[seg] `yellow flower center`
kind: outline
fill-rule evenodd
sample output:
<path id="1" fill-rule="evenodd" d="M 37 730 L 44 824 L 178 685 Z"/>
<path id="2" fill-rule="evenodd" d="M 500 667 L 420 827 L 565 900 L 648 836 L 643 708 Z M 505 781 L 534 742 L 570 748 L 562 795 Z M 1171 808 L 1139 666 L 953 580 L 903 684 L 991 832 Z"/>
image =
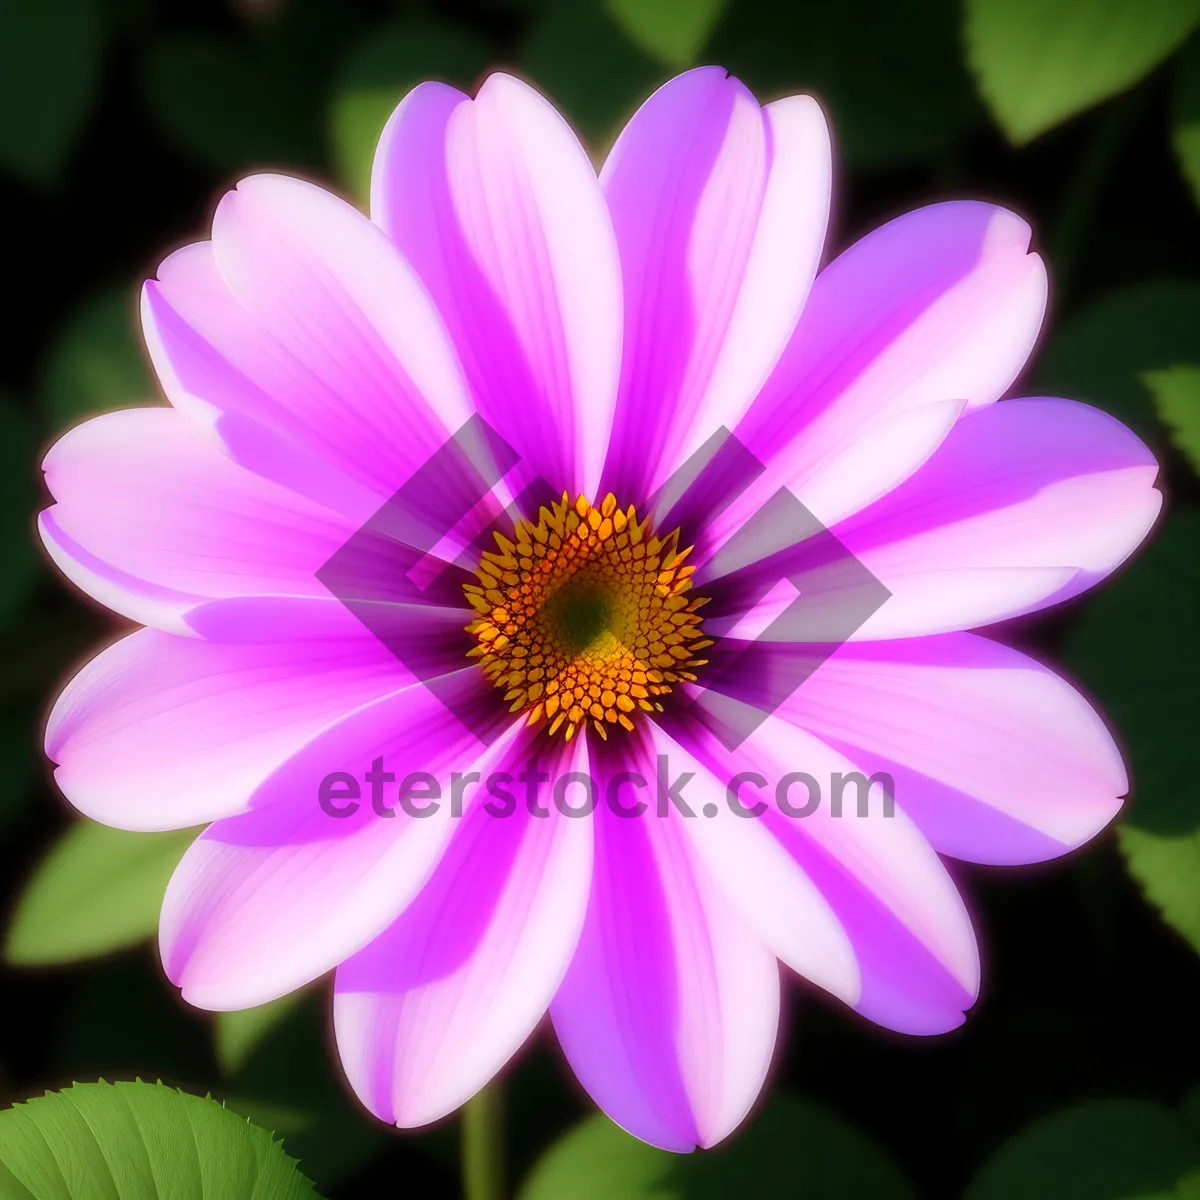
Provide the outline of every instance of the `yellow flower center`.
<path id="1" fill-rule="evenodd" d="M 529 725 L 548 722 L 550 734 L 564 727 L 567 740 L 589 721 L 604 738 L 611 723 L 632 730 L 634 713 L 663 709 L 659 699 L 706 661 L 697 654 L 713 642 L 702 639 L 698 609 L 706 600 L 689 596 L 693 567 L 683 564 L 691 548 L 678 549 L 678 529 L 663 537 L 651 536 L 648 517 L 639 522 L 633 505 L 622 511 L 610 492 L 596 509 L 581 495 L 573 506 L 565 492 L 560 502 L 540 509 L 538 522 L 518 521 L 512 540 L 495 533 L 498 550 L 485 552 L 477 569 L 478 583 L 464 586 L 468 601 L 479 615 L 466 628 L 479 642 L 469 653 L 480 659 L 483 671 L 504 693 L 512 712 L 527 712 Z"/>

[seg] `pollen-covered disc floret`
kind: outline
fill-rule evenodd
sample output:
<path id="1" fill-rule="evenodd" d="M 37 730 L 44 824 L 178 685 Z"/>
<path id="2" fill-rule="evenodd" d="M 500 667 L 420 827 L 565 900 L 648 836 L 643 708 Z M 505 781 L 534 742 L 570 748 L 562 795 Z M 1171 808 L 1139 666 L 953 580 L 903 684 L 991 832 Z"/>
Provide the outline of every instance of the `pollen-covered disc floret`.
<path id="1" fill-rule="evenodd" d="M 596 509 L 581 495 L 573 505 L 565 492 L 559 502 L 539 510 L 537 523 L 521 519 L 511 540 L 496 532 L 497 551 L 485 552 L 477 569 L 478 583 L 464 586 L 468 601 L 480 615 L 466 627 L 479 641 L 469 654 L 479 658 L 485 674 L 504 690 L 512 712 L 527 711 L 529 725 L 548 722 L 551 734 L 561 729 L 568 739 L 589 722 L 604 738 L 611 723 L 632 730 L 634 713 L 662 709 L 661 699 L 679 682 L 696 680 L 694 670 L 706 661 L 699 654 L 713 642 L 702 638 L 698 610 L 705 600 L 689 596 L 694 568 L 683 563 L 691 549 L 678 547 L 678 529 L 663 537 L 651 536 L 648 517 L 639 521 L 634 506 L 621 510 L 611 492 Z"/>

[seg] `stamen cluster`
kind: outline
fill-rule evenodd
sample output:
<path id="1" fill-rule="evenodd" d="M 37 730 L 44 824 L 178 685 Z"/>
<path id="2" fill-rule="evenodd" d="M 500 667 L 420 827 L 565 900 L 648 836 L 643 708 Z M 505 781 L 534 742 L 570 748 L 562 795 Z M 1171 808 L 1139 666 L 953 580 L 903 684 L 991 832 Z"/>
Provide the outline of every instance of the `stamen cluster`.
<path id="1" fill-rule="evenodd" d="M 697 655 L 713 642 L 702 638 L 698 611 L 705 599 L 689 597 L 694 567 L 683 564 L 691 548 L 678 549 L 678 529 L 663 537 L 651 536 L 648 517 L 639 522 L 634 506 L 621 510 L 610 492 L 596 509 L 581 494 L 572 505 L 566 492 L 559 502 L 539 510 L 537 522 L 520 519 L 511 540 L 496 531 L 497 550 L 485 552 L 476 571 L 479 583 L 465 585 L 466 597 L 479 616 L 465 628 L 479 641 L 469 654 L 480 659 L 483 671 L 504 692 L 512 713 L 527 712 L 530 726 L 548 721 L 550 734 L 562 729 L 567 740 L 589 722 L 606 739 L 609 724 L 632 730 L 635 713 L 662 709 L 661 699 L 680 681 L 695 681 L 694 670 L 708 661 Z"/>

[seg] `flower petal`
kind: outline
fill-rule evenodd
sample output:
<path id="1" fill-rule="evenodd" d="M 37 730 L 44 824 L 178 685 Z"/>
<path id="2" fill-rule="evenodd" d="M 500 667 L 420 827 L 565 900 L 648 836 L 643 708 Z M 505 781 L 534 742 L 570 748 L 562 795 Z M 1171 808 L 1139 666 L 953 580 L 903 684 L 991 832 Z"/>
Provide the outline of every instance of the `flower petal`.
<path id="1" fill-rule="evenodd" d="M 939 852 L 970 861 L 1006 864 L 1046 861 L 1082 844 L 1110 823 L 1129 784 L 1117 748 L 1099 715 L 1073 687 L 1047 668 L 1017 651 L 965 632 L 908 641 L 851 645 L 841 648 L 782 705 L 780 716 L 808 730 L 847 755 L 868 775 L 882 771 L 892 776 L 897 802 Z"/>
<path id="2" fill-rule="evenodd" d="M 485 750 L 429 687 L 414 684 L 357 709 L 313 739 L 256 791 L 251 812 L 218 821 L 202 834 L 183 857 L 167 889 L 160 924 L 160 945 L 166 973 L 194 1006 L 219 1010 L 253 1007 L 290 992 L 326 972 L 380 935 L 420 890 L 438 862 L 453 831 L 451 772 L 467 772 L 501 754 L 516 733 L 511 729 Z M 379 792 L 391 818 L 377 814 L 369 787 L 358 800 L 337 798 L 348 814 L 335 819 L 319 801 L 322 780 L 341 770 L 360 780 L 378 759 L 402 781 L 420 770 L 433 775 L 442 797 L 439 808 L 419 818 L 396 807 L 395 779 Z M 472 668 L 458 673 L 459 686 L 492 711 L 491 686 Z"/>
<path id="3" fill-rule="evenodd" d="M 416 269 L 457 342 L 479 411 L 521 455 L 525 477 L 543 476 L 553 488 L 595 493 L 610 423 L 620 355 L 620 277 L 611 222 L 587 154 L 553 106 L 527 84 L 499 72 L 486 79 L 474 100 L 445 85 L 424 83 L 406 97 L 387 124 L 378 146 L 372 179 L 371 214 Z"/>
<path id="4" fill-rule="evenodd" d="M 40 515 L 39 529 L 50 556 L 72 581 L 108 607 L 138 621 L 174 633 L 240 642 L 377 637 L 408 665 L 454 648 L 459 655 L 467 611 L 459 583 L 469 576 L 430 557 L 396 539 L 416 524 L 396 505 L 383 509 L 384 517 L 355 531 L 345 517 L 237 464 L 181 414 L 165 407 L 107 413 L 72 429 L 53 446 L 44 461 L 47 483 L 57 503 Z M 419 578 L 409 573 L 414 567 L 428 568 Z M 327 565 L 337 552 L 337 572 Z"/>
<path id="5" fill-rule="evenodd" d="M 794 971 L 852 1006 L 861 998 L 862 981 L 854 949 L 832 907 L 764 822 L 744 817 L 732 809 L 729 799 L 739 800 L 741 785 L 733 777 L 719 778 L 690 752 L 684 728 L 669 729 L 653 728 L 654 746 L 672 781 L 691 776 L 681 789 L 697 818 L 682 823 L 705 867 L 758 938 Z"/>
<path id="6" fill-rule="evenodd" d="M 186 247 L 166 259 L 143 291 L 143 327 L 153 363 L 172 403 L 211 424 L 248 466 L 340 508 L 356 523 L 366 518 L 472 415 L 457 355 L 435 310 L 411 268 L 368 219 L 341 200 L 304 181 L 274 174 L 247 177 L 221 200 L 214 217 L 212 241 Z"/>
<path id="7" fill-rule="evenodd" d="M 69 431 L 51 448 L 44 462 L 47 485 L 57 503 L 42 515 L 41 530 L 49 552 L 67 576 L 104 604 L 138 621 L 186 633 L 183 614 L 206 599 L 243 595 L 328 596 L 314 573 L 354 530 L 344 517 L 237 465 L 183 416 L 167 407 L 119 411 L 94 418 Z"/>
<path id="8" fill-rule="evenodd" d="M 906 637 L 973 627 L 1011 617 L 1078 594 L 1117 568 L 1146 536 L 1157 517 L 1163 498 L 1153 486 L 1159 469 L 1150 451 L 1121 423 L 1101 411 L 1071 401 L 1039 398 L 1007 401 L 960 421 L 930 461 L 897 489 L 834 530 L 839 540 L 893 595 L 856 633 L 856 639 Z M 998 576 L 1021 572 L 1029 586 L 1013 589 L 998 585 Z"/>
<path id="9" fill-rule="evenodd" d="M 749 91 L 719 68 L 707 67 L 684 73 L 658 90 L 632 118 L 608 157 L 601 176 L 616 231 L 624 283 L 625 344 L 619 397 L 605 484 L 622 495 L 647 495 L 721 426 L 734 427 L 768 377 L 797 320 L 815 274 L 825 236 L 831 185 L 829 136 L 823 114 L 813 97 L 793 96 L 761 108 Z"/>
<path id="10" fill-rule="evenodd" d="M 888 495 L 828 532 L 785 492 L 777 493 L 796 509 L 770 505 L 699 567 L 695 583 L 713 601 L 705 614 L 713 632 L 783 642 L 832 643 L 924 636 L 983 626 L 1039 609 L 1080 593 L 1119 566 L 1148 534 L 1163 502 L 1154 484 L 1158 469 L 1150 452 L 1126 427 L 1100 411 L 1066 400 L 1026 399 L 1003 402 L 962 419 L 928 463 Z"/>
<path id="11" fill-rule="evenodd" d="M 950 202 L 922 208 L 891 221 L 851 246 L 818 275 L 801 318 L 771 377 L 733 434 L 767 468 L 721 521 L 723 539 L 781 487 L 787 488 L 827 526 L 862 507 L 923 463 L 944 437 L 948 427 L 915 411 L 952 401 L 975 408 L 1000 398 L 1022 369 L 1039 333 L 1046 301 L 1046 272 L 1038 255 L 1029 253 L 1030 228 L 1022 219 L 1000 208 L 976 202 Z M 902 432 L 906 461 L 899 461 L 886 433 L 889 426 Z"/>
<path id="12" fill-rule="evenodd" d="M 675 819 L 623 819 L 605 805 L 596 809 L 594 880 L 583 931 L 569 971 L 550 1009 L 557 1036 L 577 1078 L 596 1102 L 616 1123 L 646 1142 L 679 1152 L 717 1143 L 742 1121 L 762 1087 L 772 1057 L 778 1021 L 779 985 L 777 964 L 725 902 Z M 601 754 L 592 758 L 591 775 L 606 796 L 610 780 L 627 762 Z"/>
<path id="13" fill-rule="evenodd" d="M 832 801 L 839 782 L 857 771 L 859 765 L 778 714 L 764 718 L 732 753 L 704 725 L 733 717 L 737 702 L 710 692 L 698 694 L 692 715 L 702 720 L 687 722 L 677 739 L 725 786 L 753 771 L 760 777 L 740 789 L 741 803 L 748 808 L 762 802 L 758 817 L 836 914 L 856 956 L 862 986 L 854 1008 L 877 1023 L 907 1033 L 932 1034 L 958 1027 L 979 989 L 979 960 L 971 922 L 957 890 L 941 861 L 903 810 L 902 801 L 890 810 L 877 788 L 864 808 L 836 811 Z M 747 872 L 737 908 L 773 903 Z M 776 918 L 765 913 L 753 926 L 760 935 L 778 927 Z M 697 799 L 712 781 L 698 775 Z M 778 941 L 770 947 L 784 954 L 788 944 Z M 814 782 L 818 803 L 810 812 Z M 781 795 L 797 815 L 787 813 Z"/>
<path id="14" fill-rule="evenodd" d="M 411 676 L 384 646 L 370 638 L 257 645 L 222 645 L 142 629 L 107 648 L 78 672 L 55 702 L 46 729 L 46 753 L 58 764 L 54 778 L 68 800 L 88 817 L 119 828 L 145 830 L 184 828 L 246 811 L 258 787 L 317 734 L 352 710 L 411 682 Z"/>
<path id="15" fill-rule="evenodd" d="M 334 1012 L 337 1041 L 346 1073 L 357 1094 L 378 1118 L 407 1128 L 427 1124 L 458 1108 L 504 1066 L 541 1020 L 566 970 L 583 921 L 591 879 L 592 819 L 570 819 L 552 808 L 540 819 L 520 803 L 504 818 L 476 803 L 455 835 L 446 854 L 419 896 L 381 936 L 337 969 Z M 558 777 L 574 769 L 568 754 L 553 754 L 537 766 Z M 518 747 L 507 764 L 509 783 L 524 764 Z"/>

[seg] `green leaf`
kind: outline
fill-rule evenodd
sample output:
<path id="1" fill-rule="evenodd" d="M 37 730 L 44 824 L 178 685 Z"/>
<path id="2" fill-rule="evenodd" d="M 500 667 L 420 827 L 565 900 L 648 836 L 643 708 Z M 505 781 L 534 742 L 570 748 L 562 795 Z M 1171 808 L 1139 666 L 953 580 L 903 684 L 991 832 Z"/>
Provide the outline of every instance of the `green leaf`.
<path id="1" fill-rule="evenodd" d="M 1170 429 L 1176 445 L 1189 459 L 1196 470 L 1200 473 L 1200 367 L 1179 367 L 1168 370 L 1144 373 L 1143 381 L 1153 394 L 1155 405 L 1161 419 Z"/>
<path id="2" fill-rule="evenodd" d="M 622 125 L 667 75 L 662 66 L 624 34 L 598 0 L 580 0 L 576 2 L 551 5 L 532 24 L 519 56 L 520 69 L 555 101 L 584 137 L 602 146 L 611 142 Z"/>
<path id="3" fill-rule="evenodd" d="M 316 132 L 305 99 L 291 78 L 277 70 L 268 54 L 258 46 L 208 34 L 181 34 L 163 38 L 149 46 L 143 63 L 142 80 L 146 101 L 167 134 L 197 160 L 222 170 L 276 164 L 307 166 L 319 161 Z"/>
<path id="4" fill-rule="evenodd" d="M 1190 1189 L 1200 1182 L 1200 1145 L 1179 1117 L 1164 1107 L 1147 1101 L 1114 1099 L 1084 1103 L 1043 1118 L 1008 1142 L 984 1166 L 965 1193 L 964 1200 L 1132 1200 L 1181 1200 L 1198 1194 Z"/>
<path id="5" fill-rule="evenodd" d="M 473 33 L 445 23 L 413 20 L 393 23 L 377 29 L 355 47 L 342 66 L 329 117 L 329 133 L 333 158 L 338 176 L 350 193 L 365 205 L 369 198 L 371 166 L 376 144 L 389 116 L 406 93 L 420 82 L 431 79 L 468 87 L 486 70 L 491 56 L 488 44 Z"/>
<path id="6" fill-rule="evenodd" d="M 245 1010 L 216 1013 L 214 1020 L 214 1034 L 216 1055 L 223 1071 L 234 1075 L 242 1068 L 253 1051 L 274 1028 L 289 1015 L 304 995 L 297 991 L 269 1003 Z"/>
<path id="7" fill-rule="evenodd" d="M 1152 442 L 1163 440 L 1144 375 L 1148 372 L 1200 364 L 1200 283 L 1167 281 L 1137 284 L 1110 292 L 1061 325 L 1055 332 L 1035 368 L 1035 383 L 1022 389 L 1027 394 L 1058 395 L 1094 404 L 1111 413 Z"/>
<path id="8" fill-rule="evenodd" d="M 200 1196 L 236 1200 L 295 1200 L 316 1195 L 313 1186 L 267 1131 L 250 1124 L 214 1101 L 141 1081 L 79 1084 L 31 1100 L 0 1113 L 0 1180 L 4 1196 L 19 1200 L 192 1200 Z"/>
<path id="9" fill-rule="evenodd" d="M 94 101 L 102 55 L 102 27 L 94 0 L 6 0 L 0 7 L 0 165 L 37 184 L 48 184 L 60 173 Z"/>
<path id="10" fill-rule="evenodd" d="M 1149 899 L 1184 937 L 1200 952 L 1200 793 L 1194 776 L 1192 748 L 1200 717 L 1200 634 L 1195 617 L 1200 608 L 1200 512 L 1188 509 L 1173 513 L 1160 532 L 1125 572 L 1091 599 L 1063 647 L 1066 662 L 1093 694 L 1127 746 L 1131 778 L 1131 806 L 1119 830 L 1119 843 L 1130 870 Z"/>
<path id="11" fill-rule="evenodd" d="M 41 388 L 41 404 L 51 427 L 56 429 L 97 413 L 158 401 L 158 392 L 136 334 L 138 322 L 135 296 L 121 287 L 96 296 L 67 324 L 45 368 Z"/>
<path id="12" fill-rule="evenodd" d="M 728 4 L 728 0 L 606 0 L 606 8 L 631 41 L 667 66 L 680 70 L 694 65 L 708 38 Z"/>
<path id="13" fill-rule="evenodd" d="M 808 1101 L 778 1094 L 747 1129 L 722 1148 L 684 1156 L 658 1150 L 628 1135 L 601 1114 L 584 1121 L 549 1149 L 519 1191 L 519 1200 L 726 1200 L 738 1196 L 794 1196 L 838 1200 L 869 1196 L 874 1200 L 907 1200 L 915 1194 L 894 1164 L 873 1142 L 833 1113 Z"/>
<path id="14" fill-rule="evenodd" d="M 1019 146 L 1062 121 L 1131 86 L 1169 56 L 1180 45 L 1200 19 L 1200 0 L 1062 0 L 966 0 L 965 31 L 968 59 L 976 75 L 979 90 L 1010 141 Z"/>
<path id="15" fill-rule="evenodd" d="M 0 393 L 0 622 L 4 622 L 19 610 L 34 588 L 39 568 L 34 529 L 34 514 L 37 507 L 35 481 L 35 440 L 29 422 L 9 399 Z"/>
<path id="16" fill-rule="evenodd" d="M 813 92 L 824 105 L 834 130 L 836 146 L 852 166 L 870 169 L 888 167 L 917 158 L 939 157 L 984 116 L 962 61 L 958 32 L 959 8 L 957 0 L 910 0 L 902 6 L 889 0 L 846 0 L 820 5 L 781 4 L 776 0 L 740 0 L 731 6 L 709 40 L 705 53 L 751 87 L 761 99 L 801 92 Z"/>
<path id="17" fill-rule="evenodd" d="M 9 963 L 22 966 L 69 962 L 87 959 L 135 944 L 154 935 L 165 888 L 175 867 L 199 830 L 192 829 L 157 833 L 136 833 L 115 829 L 83 819 L 69 828 L 39 865 L 20 898 L 8 934 L 5 956 Z"/>

